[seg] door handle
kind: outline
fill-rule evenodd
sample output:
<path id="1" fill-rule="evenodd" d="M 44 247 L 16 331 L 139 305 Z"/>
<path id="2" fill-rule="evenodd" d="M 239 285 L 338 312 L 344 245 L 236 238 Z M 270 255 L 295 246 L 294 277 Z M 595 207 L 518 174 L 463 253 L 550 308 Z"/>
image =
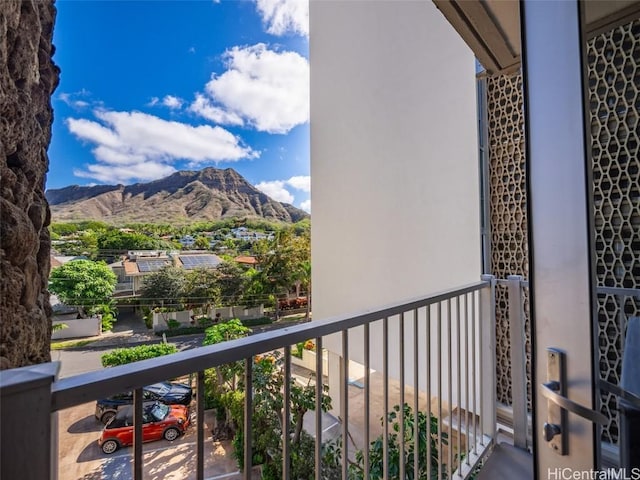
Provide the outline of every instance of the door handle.
<path id="1" fill-rule="evenodd" d="M 637 395 L 624 389 L 619 386 L 603 380 L 601 380 L 597 383 L 601 390 L 611 393 L 615 395 L 620 399 L 622 399 L 639 409 L 640 409 L 640 397 Z"/>
<path id="2" fill-rule="evenodd" d="M 568 455 L 568 438 L 567 431 L 568 421 L 567 414 L 570 412 L 597 424 L 604 424 L 608 423 L 608 418 L 603 414 L 569 399 L 566 395 L 566 368 L 565 353 L 555 348 L 547 348 L 547 382 L 539 385 L 540 394 L 547 399 L 547 421 L 544 425 L 543 438 L 554 451 L 560 455 Z"/>
<path id="3" fill-rule="evenodd" d="M 549 382 L 540 385 L 540 393 L 546 398 L 561 408 L 577 415 L 597 424 L 604 424 L 608 423 L 608 418 L 603 414 L 579 404 L 572 400 L 558 393 L 559 387 L 558 382 Z"/>

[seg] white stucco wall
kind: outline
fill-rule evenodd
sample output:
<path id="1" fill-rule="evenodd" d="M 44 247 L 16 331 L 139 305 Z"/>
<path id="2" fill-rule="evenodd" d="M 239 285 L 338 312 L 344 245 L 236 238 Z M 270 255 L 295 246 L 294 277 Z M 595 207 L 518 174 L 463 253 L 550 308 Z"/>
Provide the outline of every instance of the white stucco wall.
<path id="1" fill-rule="evenodd" d="M 55 315 L 52 320 L 53 325 L 60 324 L 66 325 L 66 327 L 60 330 L 53 332 L 51 338 L 55 340 L 71 338 L 77 338 L 97 336 L 101 335 L 101 319 L 94 316 L 93 317 L 77 319 L 77 313 L 67 315 Z"/>
<path id="2" fill-rule="evenodd" d="M 479 192 L 475 68 L 473 54 L 430 1 L 311 1 L 310 17 L 313 319 L 318 321 L 340 314 L 362 311 L 476 281 L 480 279 Z M 362 347 L 353 334 L 350 349 L 351 358 L 358 359 Z M 381 355 L 377 351 L 372 362 L 380 368 Z M 392 373 L 397 362 L 397 354 L 392 355 Z M 329 341 L 331 349 L 340 344 Z"/>

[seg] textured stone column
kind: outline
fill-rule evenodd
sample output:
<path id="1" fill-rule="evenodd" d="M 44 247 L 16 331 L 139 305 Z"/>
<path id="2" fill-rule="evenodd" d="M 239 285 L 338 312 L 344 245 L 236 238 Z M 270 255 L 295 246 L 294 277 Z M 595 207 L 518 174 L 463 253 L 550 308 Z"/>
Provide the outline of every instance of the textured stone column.
<path id="1" fill-rule="evenodd" d="M 52 39 L 56 10 L 51 0 L 1 0 L 0 5 L 0 296 L 0 368 L 3 369 L 50 361 L 49 345 L 51 329 L 51 312 L 47 283 L 50 267 L 49 207 L 44 195 L 46 173 L 48 169 L 47 149 L 50 141 L 53 115 L 50 98 L 58 83 L 59 70 L 52 61 L 53 48 Z"/>

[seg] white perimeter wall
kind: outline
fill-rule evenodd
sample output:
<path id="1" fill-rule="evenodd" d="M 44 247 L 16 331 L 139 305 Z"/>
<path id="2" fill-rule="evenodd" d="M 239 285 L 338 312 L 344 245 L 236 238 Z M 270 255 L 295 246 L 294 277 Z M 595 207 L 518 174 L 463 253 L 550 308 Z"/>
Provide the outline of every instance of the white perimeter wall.
<path id="1" fill-rule="evenodd" d="M 315 322 L 339 314 L 358 312 L 476 281 L 480 279 L 479 196 L 475 67 L 473 54 L 430 1 L 311 1 L 310 17 L 312 224 L 313 317 Z M 351 359 L 358 360 L 362 348 L 353 334 L 350 349 Z M 381 360 L 379 352 L 372 347 L 374 368 Z M 392 374 L 398 362 L 395 353 L 390 360 Z M 339 342 L 328 341 L 329 347 L 338 351 Z"/>
<path id="2" fill-rule="evenodd" d="M 68 320 L 65 316 L 54 316 L 52 323 L 53 325 L 60 324 L 66 324 L 65 328 L 56 331 L 52 333 L 51 339 L 54 340 L 72 338 L 77 338 L 97 336 L 101 335 L 101 319 L 95 316 L 87 318 L 83 318 L 79 319 L 75 318 L 77 314 L 74 313 Z"/>

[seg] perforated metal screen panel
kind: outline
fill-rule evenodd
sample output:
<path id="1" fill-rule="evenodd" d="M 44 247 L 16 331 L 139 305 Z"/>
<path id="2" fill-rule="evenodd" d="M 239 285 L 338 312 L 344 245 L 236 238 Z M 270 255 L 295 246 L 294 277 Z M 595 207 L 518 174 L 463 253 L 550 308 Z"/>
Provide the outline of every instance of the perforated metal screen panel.
<path id="1" fill-rule="evenodd" d="M 521 275 L 528 278 L 528 256 L 526 202 L 524 121 L 522 75 L 518 73 L 513 75 L 500 75 L 487 78 L 487 109 L 489 156 L 489 214 L 491 238 L 491 273 L 497 277 L 504 279 L 511 275 Z M 510 345 L 507 288 L 499 285 L 496 289 L 496 301 L 497 401 L 507 405 L 512 405 Z M 528 403 L 530 409 L 531 387 L 530 381 L 531 363 L 531 340 L 527 291 L 525 293 L 525 326 L 527 355 Z"/>
<path id="2" fill-rule="evenodd" d="M 640 68 L 640 20 L 635 20 L 591 39 L 588 43 L 588 57 L 593 185 L 596 266 L 598 287 L 598 362 L 601 378 L 619 385 L 626 323 L 630 316 L 640 316 L 640 300 L 632 295 L 619 293 L 603 293 L 603 287 L 640 289 L 640 154 L 639 150 Z M 491 273 L 500 279 L 515 274 L 528 277 L 524 123 L 521 73 L 511 75 L 500 75 L 487 78 L 487 99 L 489 158 L 489 184 L 491 243 Z M 497 400 L 506 405 L 512 404 L 507 287 L 498 287 L 496 292 L 497 378 Z M 614 443 L 618 441 L 618 422 L 615 396 L 603 394 L 601 410 L 612 420 L 603 430 L 603 440 Z M 530 380 L 530 337 L 528 296 L 525 290 L 525 302 L 527 353 L 527 375 Z M 528 380 L 528 404 L 530 409 L 531 386 Z"/>
<path id="3" fill-rule="evenodd" d="M 594 213 L 596 264 L 598 286 L 640 289 L 640 161 L 639 157 L 640 57 L 640 20 L 635 20 L 591 39 L 588 43 L 588 61 L 591 138 L 592 142 Z M 629 316 L 640 316 L 640 301 L 632 296 L 602 292 L 601 287 L 598 297 L 598 360 L 601 378 L 615 384 L 619 384 L 621 371 L 624 333 Z M 603 440 L 614 443 L 618 440 L 618 420 L 615 397 L 610 394 L 602 394 L 601 409 L 611 420 L 603 430 Z"/>

